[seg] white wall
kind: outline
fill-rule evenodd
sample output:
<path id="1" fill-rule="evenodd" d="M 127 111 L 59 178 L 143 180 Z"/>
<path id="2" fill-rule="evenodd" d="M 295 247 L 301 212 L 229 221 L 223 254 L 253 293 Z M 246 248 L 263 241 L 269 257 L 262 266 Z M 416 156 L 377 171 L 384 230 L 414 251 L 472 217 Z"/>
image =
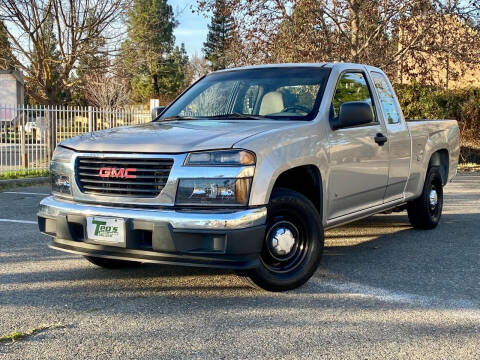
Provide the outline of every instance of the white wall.
<path id="1" fill-rule="evenodd" d="M 14 112 L 9 109 L 5 109 L 5 106 L 9 107 L 13 107 L 17 106 L 17 82 L 14 76 L 9 74 L 0 74 L 0 121 L 9 121 L 13 120 Z"/>

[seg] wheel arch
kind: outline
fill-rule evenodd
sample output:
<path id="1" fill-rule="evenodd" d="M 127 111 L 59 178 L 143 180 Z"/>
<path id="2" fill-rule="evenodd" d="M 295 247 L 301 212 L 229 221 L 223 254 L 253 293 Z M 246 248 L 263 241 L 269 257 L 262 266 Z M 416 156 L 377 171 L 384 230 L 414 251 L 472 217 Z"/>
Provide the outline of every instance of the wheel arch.
<path id="1" fill-rule="evenodd" d="M 318 167 L 312 164 L 306 164 L 293 167 L 282 172 L 276 177 L 270 192 L 268 195 L 269 200 L 274 189 L 280 187 L 296 191 L 307 197 L 314 205 L 322 218 L 323 212 L 323 186 L 321 173 Z"/>
<path id="2" fill-rule="evenodd" d="M 436 165 L 439 169 L 442 180 L 442 185 L 445 186 L 448 181 L 449 169 L 449 153 L 447 148 L 437 149 L 431 156 L 427 169 L 427 173 L 429 168 Z"/>

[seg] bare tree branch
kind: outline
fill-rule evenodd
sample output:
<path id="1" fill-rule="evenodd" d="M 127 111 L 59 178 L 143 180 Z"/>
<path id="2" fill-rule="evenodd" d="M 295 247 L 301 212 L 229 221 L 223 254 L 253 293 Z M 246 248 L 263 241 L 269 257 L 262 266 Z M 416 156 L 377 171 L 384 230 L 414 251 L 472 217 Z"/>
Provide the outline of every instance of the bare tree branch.
<path id="1" fill-rule="evenodd" d="M 118 40 L 122 33 L 115 28 L 124 11 L 128 8 L 131 0 L 0 0 L 0 19 L 4 20 L 13 50 L 20 63 L 19 67 L 25 72 L 27 82 L 34 84 L 36 101 L 45 104 L 51 104 L 58 101 L 57 94 L 67 91 L 77 82 L 75 75 L 80 59 L 85 56 L 92 56 L 100 52 L 110 53 L 118 48 Z M 54 35 L 55 43 L 51 43 Z M 103 48 L 98 47 L 103 43 Z"/>
<path id="2" fill-rule="evenodd" d="M 85 87 L 85 94 L 89 103 L 95 106 L 114 108 L 122 107 L 128 104 L 131 97 L 131 94 L 129 90 L 129 84 L 125 81 L 116 77 L 97 74 L 92 74 L 87 77 L 87 81 Z"/>

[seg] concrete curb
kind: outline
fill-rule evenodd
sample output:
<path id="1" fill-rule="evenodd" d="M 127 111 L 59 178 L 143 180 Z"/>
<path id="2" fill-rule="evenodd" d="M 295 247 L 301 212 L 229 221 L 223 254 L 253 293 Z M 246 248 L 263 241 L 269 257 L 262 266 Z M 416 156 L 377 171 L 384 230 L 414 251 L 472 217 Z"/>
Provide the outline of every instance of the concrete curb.
<path id="1" fill-rule="evenodd" d="M 457 174 L 457 176 L 480 176 L 480 172 L 476 171 L 471 172 L 465 171 L 458 171 Z"/>
<path id="2" fill-rule="evenodd" d="M 23 187 L 37 185 L 48 185 L 50 181 L 50 177 L 33 177 L 29 178 L 12 179 L 4 180 L 0 180 L 0 190 L 3 190 L 18 187 Z"/>

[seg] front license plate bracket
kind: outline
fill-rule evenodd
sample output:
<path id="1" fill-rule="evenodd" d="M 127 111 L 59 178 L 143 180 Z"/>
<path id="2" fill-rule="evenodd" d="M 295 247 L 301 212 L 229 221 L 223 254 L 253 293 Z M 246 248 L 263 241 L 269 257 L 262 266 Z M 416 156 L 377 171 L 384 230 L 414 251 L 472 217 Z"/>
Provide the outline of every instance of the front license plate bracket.
<path id="1" fill-rule="evenodd" d="M 89 242 L 99 244 L 122 247 L 126 247 L 126 220 L 122 218 L 107 217 L 99 216 L 89 216 L 87 219 L 87 226 L 86 237 Z"/>

